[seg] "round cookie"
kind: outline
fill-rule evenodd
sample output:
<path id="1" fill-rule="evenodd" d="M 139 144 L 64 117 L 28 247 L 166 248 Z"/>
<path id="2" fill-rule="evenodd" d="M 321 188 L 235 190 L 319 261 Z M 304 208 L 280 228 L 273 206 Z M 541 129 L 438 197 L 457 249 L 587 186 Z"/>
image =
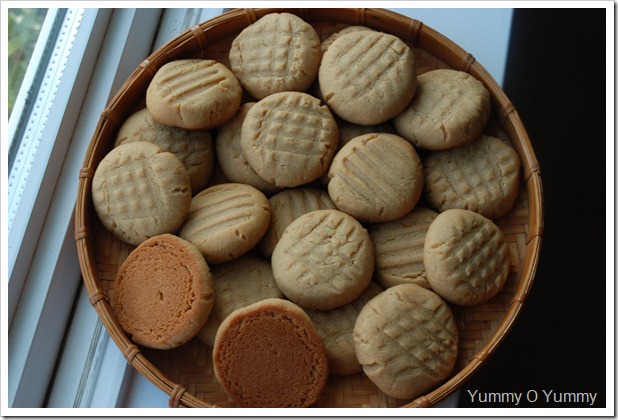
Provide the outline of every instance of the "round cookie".
<path id="1" fill-rule="evenodd" d="M 450 375 L 455 365 L 458 349 L 458 329 L 453 315 L 448 305 L 436 293 L 414 284 L 400 284 L 384 291 L 369 301 L 359 313 L 353 332 L 356 354 L 365 374 L 386 395 L 400 399 L 412 399 L 435 387 Z"/>
<path id="2" fill-rule="evenodd" d="M 258 243 L 268 227 L 270 222 L 270 211 L 267 198 L 258 190 L 248 185 L 235 183 L 226 183 L 209 187 L 193 197 L 189 212 L 184 223 L 180 229 L 178 235 L 197 246 L 204 256 L 209 264 L 217 264 L 232 260 L 246 253 Z"/>
<path id="3" fill-rule="evenodd" d="M 234 115 L 240 104 L 242 95 L 242 88 L 233 73 L 224 65 L 213 60 L 189 59 L 181 59 L 166 63 L 156 72 L 146 92 L 146 105 L 154 120 L 162 124 L 187 129 L 205 129 L 214 128 L 224 124 Z"/>
<path id="4" fill-rule="evenodd" d="M 520 185 L 520 160 L 516 151 L 502 140 L 484 134 L 481 138 L 467 145 L 452 149 L 428 153 L 424 160 L 424 193 L 429 204 L 440 212 L 455 208 L 471 210 L 491 219 L 496 219 L 505 215 L 511 210 L 518 196 Z"/>
<path id="5" fill-rule="evenodd" d="M 311 211 L 325 209 L 335 209 L 336 207 L 330 198 L 327 192 L 316 188 L 308 187 L 295 187 L 297 188 L 287 189 L 276 194 L 269 198 L 269 204 L 271 211 L 271 223 L 267 231 L 260 242 L 259 247 L 264 256 L 270 257 L 276 245 L 287 226 L 294 220 L 300 216 Z"/>
<path id="6" fill-rule="evenodd" d="M 329 371 L 333 374 L 343 376 L 361 372 L 362 368 L 357 359 L 353 339 L 353 329 L 359 313 L 362 308 L 368 301 L 382 292 L 382 288 L 377 284 L 372 282 L 362 294 L 352 302 L 343 306 L 330 310 L 325 311 L 313 310 L 306 310 L 307 315 L 311 318 L 315 327 L 323 341 L 329 357 Z"/>
<path id="7" fill-rule="evenodd" d="M 426 278 L 425 268 L 423 262 L 425 236 L 430 225 L 439 214 L 435 211 L 422 207 L 415 207 L 410 213 L 394 221 L 370 225 L 368 229 L 375 252 L 375 268 L 374 277 L 385 289 L 403 283 L 414 283 L 426 288 L 430 288 Z"/>
<path id="8" fill-rule="evenodd" d="M 335 156 L 328 173 L 329 180 L 328 191 L 337 208 L 353 216 L 363 222 L 382 222 L 391 221 L 403 216 L 413 209 L 421 196 L 423 185 L 423 173 L 421 161 L 412 145 L 399 136 L 386 133 L 371 133 L 354 138 L 344 146 Z"/>
<path id="9" fill-rule="evenodd" d="M 226 391 L 240 407 L 308 407 L 315 403 L 326 385 L 328 377 L 328 357 L 322 341 L 305 312 L 292 302 L 280 299 L 266 299 L 235 311 L 224 320 L 216 335 L 213 353 L 213 364 L 216 377 Z"/>
<path id="10" fill-rule="evenodd" d="M 230 121 L 217 131 L 215 147 L 220 170 L 230 182 L 241 183 L 250 185 L 268 195 L 278 192 L 280 188 L 262 179 L 250 166 L 242 152 L 241 147 L 241 133 L 242 125 L 249 109 L 256 103 L 254 101 L 241 105 L 238 111 Z"/>
<path id="11" fill-rule="evenodd" d="M 451 209 L 440 214 L 430 225 L 425 239 L 424 254 L 424 263 L 429 284 L 434 291 L 447 301 L 459 305 L 475 305 L 489 300 L 501 290 L 506 282 L 510 269 L 511 261 L 509 247 L 500 229 L 489 219 L 469 210 Z"/>
<path id="12" fill-rule="evenodd" d="M 121 327 L 129 334 L 134 343 L 157 349 L 169 349 L 177 347 L 187 342 L 197 334 L 208 318 L 213 305 L 213 290 L 212 277 L 208 266 L 200 252 L 190 243 L 176 236 L 169 234 L 164 234 L 146 240 L 131 252 L 119 269 L 115 279 L 112 301 L 113 310 Z"/>
<path id="13" fill-rule="evenodd" d="M 222 321 L 235 310 L 268 298 L 283 298 L 283 294 L 278 289 L 273 275 L 270 263 L 247 253 L 233 261 L 213 266 L 211 271 L 214 285 L 214 304 L 208 320 L 198 334 L 200 340 L 210 347 L 214 346 L 216 333 Z"/>
<path id="14" fill-rule="evenodd" d="M 338 142 L 338 128 L 335 120 L 327 106 L 321 104 L 317 98 L 303 92 L 284 92 L 273 94 L 257 102 L 247 113 L 241 131 L 241 150 L 250 165 L 260 177 L 270 183 L 280 187 L 294 187 L 314 181 L 326 172 L 335 153 Z"/>
<path id="15" fill-rule="evenodd" d="M 174 233 L 183 224 L 191 203 L 191 189 L 189 177 L 184 166 L 174 154 L 164 151 L 157 145 L 147 142 L 137 142 L 121 145 L 111 150 L 100 162 L 95 172 L 92 183 L 92 196 L 94 207 L 103 225 L 122 241 L 132 245 L 138 245 L 148 238 L 165 233 Z"/>
<path id="16" fill-rule="evenodd" d="M 192 194 L 195 194 L 205 188 L 212 174 L 214 157 L 212 133 L 208 130 L 186 130 L 160 124 L 154 121 L 147 109 L 143 108 L 132 115 L 123 123 L 117 134 L 114 146 L 132 142 L 145 141 L 157 144 L 165 151 L 170 152 L 177 156 L 184 165 L 190 178 Z"/>
<path id="17" fill-rule="evenodd" d="M 488 91 L 480 81 L 468 73 L 449 69 L 436 69 L 418 76 L 418 83 L 415 95 L 409 106 L 392 120 L 399 135 L 411 142 L 416 147 L 429 150 L 442 150 L 467 144 L 479 137 L 490 116 L 490 96 Z"/>
<path id="18" fill-rule="evenodd" d="M 274 276 L 278 286 L 285 296 L 303 308 L 325 310 L 332 309 L 349 303 L 356 299 L 369 285 L 373 273 L 374 263 L 373 247 L 367 232 L 357 220 L 341 211 L 331 209 L 312 211 L 297 218 L 285 230 L 274 250 L 271 259 Z"/>
<path id="19" fill-rule="evenodd" d="M 274 93 L 286 91 L 307 91 L 316 79 L 322 56 L 319 36 L 313 27 L 295 15 L 288 13 L 271 13 L 262 17 L 247 27 L 234 39 L 230 48 L 229 57 L 231 69 L 240 81 L 244 89 L 251 95 L 258 100 Z"/>
<path id="20" fill-rule="evenodd" d="M 354 31 L 339 37 L 333 41 L 324 54 L 319 71 L 319 86 L 324 99 L 333 112 L 343 119 L 350 122 L 365 125 L 380 124 L 394 117 L 404 110 L 415 94 L 416 86 L 416 66 L 413 52 L 405 43 L 395 36 L 377 31 Z"/>

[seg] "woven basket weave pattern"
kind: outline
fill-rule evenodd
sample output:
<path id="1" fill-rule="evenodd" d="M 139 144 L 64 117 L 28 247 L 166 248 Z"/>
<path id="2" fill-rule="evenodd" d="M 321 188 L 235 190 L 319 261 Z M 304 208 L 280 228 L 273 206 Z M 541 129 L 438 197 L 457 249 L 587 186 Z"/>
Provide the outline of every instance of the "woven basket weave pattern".
<path id="1" fill-rule="evenodd" d="M 451 378 L 435 390 L 412 401 L 401 401 L 385 396 L 362 374 L 339 377 L 332 375 L 324 394 L 315 405 L 326 407 L 371 407 L 432 406 L 450 394 L 478 369 L 500 343 L 517 317 L 531 286 L 539 256 L 543 227 L 542 194 L 539 166 L 524 128 L 513 105 L 492 78 L 472 56 L 438 33 L 419 22 L 381 9 L 286 9 L 313 24 L 322 40 L 349 25 L 364 25 L 397 35 L 414 49 L 418 74 L 437 68 L 453 68 L 469 72 L 483 82 L 491 93 L 496 134 L 512 142 L 522 161 L 522 184 L 518 200 L 510 213 L 496 222 L 506 236 L 512 255 L 512 269 L 504 289 L 490 301 L 477 306 L 454 309 L 460 332 L 460 349 L 456 367 Z M 132 366 L 170 396 L 170 406 L 203 407 L 234 407 L 233 403 L 215 380 L 211 363 L 211 350 L 196 339 L 178 349 L 163 351 L 140 348 L 131 343 L 116 321 L 110 305 L 116 271 L 134 247 L 118 241 L 99 222 L 92 207 L 90 196 L 91 181 L 98 164 L 111 147 L 117 129 L 131 113 L 144 106 L 145 91 L 156 70 L 169 61 L 180 58 L 195 57 L 213 59 L 229 66 L 227 55 L 231 42 L 242 29 L 262 16 L 279 9 L 243 9 L 232 11 L 194 27 L 165 45 L 143 61 L 103 111 L 86 156 L 79 180 L 75 237 L 84 280 L 91 302 L 111 336 Z"/>

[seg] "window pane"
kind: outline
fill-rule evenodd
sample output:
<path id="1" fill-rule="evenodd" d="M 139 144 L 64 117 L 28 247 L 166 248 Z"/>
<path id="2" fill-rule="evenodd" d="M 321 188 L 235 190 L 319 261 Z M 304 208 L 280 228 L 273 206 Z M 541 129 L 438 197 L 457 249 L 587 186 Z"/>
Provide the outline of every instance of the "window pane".
<path id="1" fill-rule="evenodd" d="M 40 31 L 48 9 L 39 9 L 9 8 L 8 13 L 8 95 L 9 99 L 8 110 L 10 116 L 33 51 Z"/>

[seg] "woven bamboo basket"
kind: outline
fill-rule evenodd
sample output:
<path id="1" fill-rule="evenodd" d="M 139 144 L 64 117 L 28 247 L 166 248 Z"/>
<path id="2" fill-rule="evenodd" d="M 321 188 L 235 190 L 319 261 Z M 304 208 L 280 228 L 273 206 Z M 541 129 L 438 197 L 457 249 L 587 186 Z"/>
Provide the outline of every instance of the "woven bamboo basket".
<path id="1" fill-rule="evenodd" d="M 473 307 L 453 308 L 460 332 L 460 350 L 454 372 L 442 385 L 411 401 L 396 400 L 383 394 L 361 373 L 344 377 L 331 376 L 323 395 L 315 405 L 319 407 L 431 407 L 455 391 L 478 370 L 500 344 L 516 320 L 532 285 L 539 257 L 543 227 L 543 196 L 539 165 L 524 127 L 515 107 L 491 76 L 473 56 L 439 33 L 420 22 L 383 9 L 237 9 L 192 27 L 143 60 L 102 112 L 90 144 L 80 173 L 75 214 L 75 239 L 84 282 L 92 304 L 109 333 L 130 365 L 168 395 L 170 407 L 234 407 L 234 402 L 230 400 L 214 377 L 210 349 L 196 339 L 174 350 L 158 351 L 139 347 L 132 343 L 118 324 L 109 302 L 116 272 L 133 247 L 116 240 L 100 223 L 91 203 L 91 182 L 98 164 L 111 148 L 117 130 L 127 117 L 144 105 L 145 92 L 156 70 L 171 60 L 192 57 L 215 59 L 227 65 L 229 46 L 236 35 L 244 28 L 266 14 L 285 11 L 296 14 L 314 26 L 322 39 L 350 25 L 363 25 L 398 36 L 414 50 L 419 74 L 437 68 L 452 68 L 468 72 L 483 82 L 491 94 L 493 112 L 491 125 L 493 134 L 509 140 L 519 154 L 522 164 L 522 179 L 519 197 L 511 212 L 496 222 L 506 236 L 513 258 L 512 269 L 505 288 L 490 301 Z"/>

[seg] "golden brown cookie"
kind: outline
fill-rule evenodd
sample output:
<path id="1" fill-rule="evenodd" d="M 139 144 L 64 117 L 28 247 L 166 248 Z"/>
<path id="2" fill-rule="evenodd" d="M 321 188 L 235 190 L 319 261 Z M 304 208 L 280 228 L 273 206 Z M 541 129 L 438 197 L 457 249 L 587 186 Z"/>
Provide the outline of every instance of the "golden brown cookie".
<path id="1" fill-rule="evenodd" d="M 506 282 L 510 269 L 511 261 L 509 247 L 500 229 L 490 220 L 470 210 L 450 209 L 440 214 L 431 224 L 426 235 L 424 250 L 424 263 L 429 284 L 434 291 L 447 301 L 459 305 L 475 305 L 489 300 L 501 290 Z"/>
<path id="2" fill-rule="evenodd" d="M 408 214 L 391 222 L 380 223 L 371 225 L 368 229 L 375 251 L 375 270 L 374 277 L 385 288 L 404 283 L 414 283 L 426 288 L 430 288 L 426 275 L 423 260 L 425 236 L 430 225 L 439 214 L 435 211 L 422 207 L 417 206 Z"/>
<path id="3" fill-rule="evenodd" d="M 289 13 L 271 13 L 262 17 L 241 31 L 233 41 L 230 48 L 229 57 L 231 68 L 240 81 L 244 89 L 251 95 L 258 100 L 274 93 L 286 91 L 306 91 L 316 78 L 322 55 L 319 37 L 314 28 L 297 16 Z"/>
<path id="4" fill-rule="evenodd" d="M 217 332 L 213 353 L 213 363 L 215 375 L 225 390 L 240 407 L 309 407 L 319 398 L 326 384 L 328 377 L 328 357 L 322 341 L 309 318 L 303 310 L 291 302 L 280 299 L 266 299 L 235 311 L 226 318 Z"/>
<path id="5" fill-rule="evenodd" d="M 293 187 L 308 183 L 318 178 L 327 171 L 334 155 L 338 142 L 338 127 L 327 106 L 321 104 L 317 98 L 303 92 L 283 92 L 273 94 L 257 102 L 248 112 L 243 123 L 241 135 L 241 150 L 250 165 L 260 177 L 270 183 L 280 187 Z"/>
<path id="6" fill-rule="evenodd" d="M 267 298 L 280 298 L 284 297 L 277 287 L 270 263 L 251 254 L 246 254 L 232 261 L 213 266 L 211 270 L 213 279 L 215 299 L 211 313 L 206 323 L 198 334 L 199 338 L 211 348 L 214 344 L 216 333 L 222 321 L 235 310 Z"/>
<path id="7" fill-rule="evenodd" d="M 491 219 L 496 219 L 505 215 L 511 210 L 517 198 L 520 186 L 520 160 L 516 151 L 501 139 L 484 135 L 480 139 L 467 145 L 452 149 L 428 153 L 424 158 L 425 196 L 429 204 L 440 212 L 455 208 L 471 210 Z"/>
<path id="8" fill-rule="evenodd" d="M 259 246 L 261 251 L 266 257 L 270 257 L 276 245 L 287 226 L 293 221 L 300 216 L 311 211 L 325 209 L 335 209 L 336 207 L 330 198 L 327 192 L 313 187 L 295 187 L 297 188 L 287 189 L 276 194 L 269 198 L 269 204 L 271 211 L 271 223 L 266 233 L 260 242 Z"/>
<path id="9" fill-rule="evenodd" d="M 271 261 L 275 278 L 278 286 L 285 296 L 303 308 L 325 310 L 332 309 L 352 302 L 366 289 L 371 280 L 374 264 L 373 248 L 368 233 L 356 219 L 338 210 L 328 209 L 309 212 L 297 218 L 284 231 L 272 254 Z"/>
<path id="10" fill-rule="evenodd" d="M 193 197 L 189 212 L 184 223 L 179 231 L 178 235 L 197 246 L 204 256 L 209 264 L 217 264 L 232 260 L 244 254 L 253 248 L 258 243 L 268 227 L 270 222 L 270 211 L 267 198 L 258 190 L 248 185 L 235 183 L 227 183 L 209 187 Z"/>
<path id="11" fill-rule="evenodd" d="M 354 31 L 339 37 L 333 41 L 324 54 L 319 71 L 319 86 L 324 99 L 333 112 L 346 121 L 366 125 L 383 123 L 399 114 L 408 104 L 415 94 L 416 84 L 416 66 L 413 52 L 405 43 L 395 36 L 377 31 Z"/>
<path id="12" fill-rule="evenodd" d="M 400 284 L 384 291 L 369 301 L 359 313 L 353 332 L 356 354 L 365 374 L 385 394 L 394 398 L 410 400 L 437 386 L 449 376 L 455 365 L 458 348 L 458 329 L 453 315 L 448 305 L 436 293 L 414 284 Z"/>
<path id="13" fill-rule="evenodd" d="M 490 116 L 490 96 L 488 91 L 481 82 L 468 73 L 449 69 L 436 69 L 418 76 L 418 84 L 414 99 L 409 103 L 408 107 L 393 119 L 397 133 L 409 141 L 416 147 L 429 150 L 442 150 L 467 144 L 479 137 Z"/>
<path id="14" fill-rule="evenodd" d="M 234 115 L 240 104 L 242 95 L 242 89 L 238 81 L 232 72 L 222 64 L 212 60 L 190 59 L 181 59 L 166 63 L 157 71 L 148 87 L 146 94 L 146 105 L 155 121 L 163 124 L 186 129 L 205 129 L 214 128 L 224 124 Z"/>
<path id="15" fill-rule="evenodd" d="M 114 147 L 126 143 L 141 141 L 147 141 L 158 145 L 165 151 L 170 152 L 177 156 L 184 165 L 190 178 L 192 194 L 197 194 L 207 185 L 212 173 L 214 157 L 212 133 L 208 130 L 186 130 L 160 124 L 154 121 L 147 109 L 143 108 L 130 116 L 122 125 L 117 134 Z"/>
<path id="16" fill-rule="evenodd" d="M 359 25 L 355 25 L 344 28 L 341 30 L 332 34 L 325 39 L 321 44 L 322 52 L 325 52 L 328 48 L 334 41 L 335 39 L 348 33 L 359 31 L 373 31 L 375 30 L 366 26 Z"/>
<path id="17" fill-rule="evenodd" d="M 242 152 L 241 147 L 241 133 L 242 125 L 249 109 L 256 103 L 254 101 L 241 105 L 238 111 L 230 121 L 218 130 L 216 137 L 216 153 L 220 169 L 229 182 L 241 183 L 250 185 L 268 195 L 278 192 L 281 188 L 269 183 L 260 177 L 250 166 Z"/>
<path id="18" fill-rule="evenodd" d="M 165 233 L 175 233 L 184 221 L 191 203 L 191 189 L 189 177 L 184 166 L 174 154 L 164 151 L 158 146 L 149 142 L 136 142 L 119 146 L 110 151 L 100 162 L 95 172 L 92 183 L 92 196 L 94 207 L 103 225 L 122 241 L 134 245 L 138 245 L 148 238 Z"/>
<path id="19" fill-rule="evenodd" d="M 213 305 L 213 290 L 212 277 L 207 264 L 197 248 L 185 240 L 170 234 L 165 234 L 148 239 L 132 251 L 119 269 L 114 284 L 112 303 L 113 310 L 121 327 L 128 333 L 134 343 L 157 349 L 168 349 L 177 347 L 187 342 L 197 334 L 207 320 Z"/>
<path id="20" fill-rule="evenodd" d="M 343 306 L 330 310 L 325 311 L 315 310 L 306 310 L 324 343 L 329 357 L 329 369 L 330 373 L 342 376 L 360 372 L 363 370 L 357 359 L 353 339 L 353 329 L 359 313 L 362 308 L 368 301 L 382 292 L 382 288 L 377 284 L 372 282 L 362 294 L 352 302 Z"/>
<path id="21" fill-rule="evenodd" d="M 335 156 L 328 173 L 328 192 L 338 209 L 351 215 L 363 222 L 382 222 L 391 221 L 403 216 L 413 209 L 421 196 L 423 185 L 423 174 L 421 160 L 412 145 L 399 136 L 385 133 L 373 133 L 360 136 L 347 143 Z"/>

